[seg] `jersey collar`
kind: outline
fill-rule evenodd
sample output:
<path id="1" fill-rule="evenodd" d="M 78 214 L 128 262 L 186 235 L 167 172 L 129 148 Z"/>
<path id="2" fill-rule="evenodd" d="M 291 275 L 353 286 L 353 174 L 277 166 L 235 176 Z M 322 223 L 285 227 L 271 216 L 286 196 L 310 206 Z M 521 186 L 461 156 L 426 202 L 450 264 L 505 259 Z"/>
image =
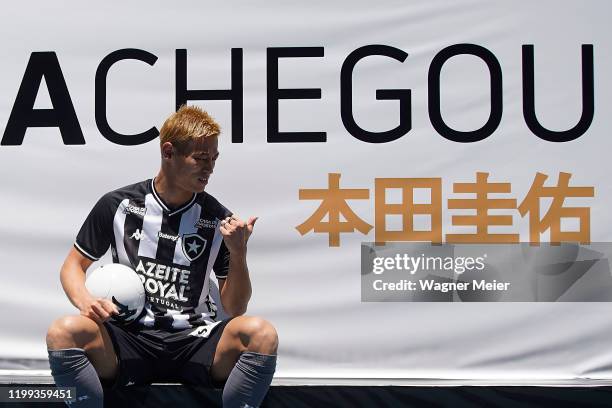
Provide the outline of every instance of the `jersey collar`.
<path id="1" fill-rule="evenodd" d="M 154 185 L 155 177 L 151 181 L 151 187 L 152 193 L 155 199 L 164 211 L 169 212 L 168 216 L 171 216 L 182 212 L 192 206 L 196 199 L 197 195 L 198 194 L 194 193 L 192 198 L 186 204 L 175 210 L 171 210 L 163 201 L 157 192 Z"/>

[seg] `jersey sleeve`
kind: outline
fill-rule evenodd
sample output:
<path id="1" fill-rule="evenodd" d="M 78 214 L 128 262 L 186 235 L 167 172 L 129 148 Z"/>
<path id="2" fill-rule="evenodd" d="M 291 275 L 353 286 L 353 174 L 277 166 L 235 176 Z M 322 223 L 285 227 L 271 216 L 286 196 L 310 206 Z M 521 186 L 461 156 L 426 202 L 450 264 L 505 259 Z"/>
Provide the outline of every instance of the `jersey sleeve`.
<path id="1" fill-rule="evenodd" d="M 222 240 L 220 248 L 214 263 L 213 265 L 213 269 L 218 280 L 219 279 L 226 279 L 229 270 L 229 266 L 230 254 L 223 240 Z M 227 217 L 230 217 L 233 213 L 224 206 L 217 202 L 216 203 L 217 207 L 218 206 L 216 215 L 219 220 L 223 220 Z"/>
<path id="2" fill-rule="evenodd" d="M 215 273 L 216 279 L 226 279 L 228 274 L 229 266 L 230 254 L 224 242 L 222 241 L 218 254 L 213 265 L 213 269 Z"/>
<path id="3" fill-rule="evenodd" d="M 113 236 L 113 205 L 109 195 L 107 194 L 100 199 L 93 208 L 85 220 L 77 236 L 74 246 L 81 254 L 92 261 L 96 261 L 105 254 L 109 247 Z"/>

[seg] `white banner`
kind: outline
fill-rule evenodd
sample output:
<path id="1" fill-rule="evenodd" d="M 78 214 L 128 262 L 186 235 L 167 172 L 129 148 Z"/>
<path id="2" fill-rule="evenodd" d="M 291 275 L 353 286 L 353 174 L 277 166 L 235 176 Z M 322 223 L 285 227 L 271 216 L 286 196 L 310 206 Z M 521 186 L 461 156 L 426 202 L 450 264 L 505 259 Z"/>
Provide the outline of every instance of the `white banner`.
<path id="1" fill-rule="evenodd" d="M 58 272 L 85 217 L 101 194 L 155 176 L 159 165 L 158 129 L 169 114 L 184 101 L 206 108 L 221 124 L 220 156 L 207 191 L 240 217 L 260 216 L 251 240 L 248 259 L 254 293 L 247 314 L 265 317 L 277 327 L 280 339 L 278 378 L 338 380 L 347 378 L 512 381 L 612 379 L 612 316 L 607 302 L 442 302 L 361 302 L 361 242 L 382 241 L 451 242 L 463 233 L 482 243 L 495 234 L 510 236 L 510 241 L 611 241 L 610 131 L 612 51 L 610 44 L 610 2 L 544 1 L 519 4 L 512 1 L 386 1 L 274 2 L 107 2 L 101 3 L 24 1 L 4 9 L 0 19 L 2 74 L 0 78 L 1 293 L 0 358 L 46 358 L 45 331 L 54 318 L 76 312 L 62 291 Z M 487 214 L 511 217 L 484 227 L 452 217 L 471 214 L 486 203 L 463 204 L 452 200 L 476 199 L 476 182 L 506 183 L 488 197 L 511 200 Z"/>

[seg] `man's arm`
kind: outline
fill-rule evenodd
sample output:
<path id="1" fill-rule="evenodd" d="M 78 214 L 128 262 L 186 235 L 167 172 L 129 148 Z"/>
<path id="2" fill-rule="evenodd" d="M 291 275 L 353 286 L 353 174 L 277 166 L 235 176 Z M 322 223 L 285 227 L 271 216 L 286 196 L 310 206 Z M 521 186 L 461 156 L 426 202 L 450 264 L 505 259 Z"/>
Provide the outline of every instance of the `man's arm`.
<path id="1" fill-rule="evenodd" d="M 237 316 L 246 313 L 248 303 L 252 293 L 252 289 L 248 269 L 246 262 L 246 254 L 240 258 L 232 253 L 230 253 L 230 261 L 228 275 L 226 279 L 219 279 L 219 290 L 222 304 L 225 311 L 232 316 Z"/>
<path id="2" fill-rule="evenodd" d="M 226 280 L 219 280 L 219 289 L 222 305 L 226 312 L 232 316 L 242 315 L 246 312 L 248 303 L 252 294 L 252 290 L 246 258 L 247 250 L 247 241 L 252 232 L 255 223 L 257 218 L 251 217 L 246 223 L 235 216 L 227 218 L 221 222 L 221 230 L 224 241 L 230 253 L 229 268 Z"/>
<path id="3" fill-rule="evenodd" d="M 86 271 L 91 265 L 93 261 L 85 257 L 73 247 L 70 251 L 61 269 L 60 275 L 60 279 L 63 288 L 68 298 L 73 305 L 79 309 L 81 315 L 86 316 L 100 323 L 109 319 L 112 314 L 119 313 L 116 307 L 110 300 L 99 298 L 97 299 L 91 295 L 85 287 Z"/>

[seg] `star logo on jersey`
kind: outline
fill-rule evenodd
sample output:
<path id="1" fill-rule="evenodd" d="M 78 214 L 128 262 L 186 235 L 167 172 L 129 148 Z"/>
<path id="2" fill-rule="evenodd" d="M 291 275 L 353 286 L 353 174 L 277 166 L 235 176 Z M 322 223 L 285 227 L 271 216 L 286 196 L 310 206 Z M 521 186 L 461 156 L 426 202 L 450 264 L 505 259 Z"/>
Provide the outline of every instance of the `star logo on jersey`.
<path id="1" fill-rule="evenodd" d="M 207 243 L 207 240 L 202 237 L 198 234 L 184 234 L 182 237 L 182 248 L 183 252 L 189 261 L 193 261 L 200 257 L 203 253 Z"/>

